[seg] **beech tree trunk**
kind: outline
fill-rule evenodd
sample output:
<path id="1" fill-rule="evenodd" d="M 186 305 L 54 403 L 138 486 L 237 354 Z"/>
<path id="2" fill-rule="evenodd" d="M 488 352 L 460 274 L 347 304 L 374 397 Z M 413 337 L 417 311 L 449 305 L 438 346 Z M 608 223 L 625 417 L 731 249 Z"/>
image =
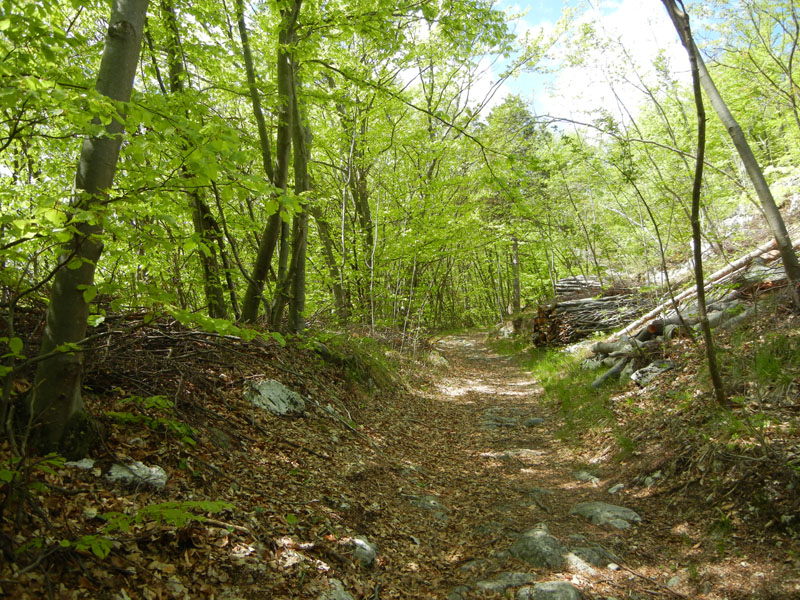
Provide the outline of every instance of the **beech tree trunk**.
<path id="1" fill-rule="evenodd" d="M 700 58 L 692 37 L 688 16 L 684 11 L 678 12 L 673 0 L 662 0 L 668 11 L 687 51 L 691 67 L 698 125 L 698 140 L 694 179 L 692 192 L 691 221 L 693 236 L 694 267 L 697 292 L 697 302 L 700 325 L 704 340 L 709 370 L 715 397 L 719 404 L 724 404 L 726 400 L 723 383 L 718 368 L 712 334 L 706 308 L 702 256 L 702 242 L 699 216 L 704 160 L 706 121 L 706 116 L 702 98 L 701 83 Z"/>
<path id="2" fill-rule="evenodd" d="M 349 307 L 347 303 L 347 299 L 341 281 L 341 272 L 335 257 L 330 224 L 325 219 L 319 207 L 309 206 L 308 208 L 310 215 L 314 218 L 320 243 L 323 251 L 323 256 L 331 278 L 331 287 L 334 298 L 334 304 L 337 317 L 340 324 L 346 323 L 349 316 Z"/>
<path id="3" fill-rule="evenodd" d="M 306 266 L 307 243 L 308 233 L 308 210 L 304 205 L 302 211 L 294 217 L 294 238 L 292 260 L 292 292 L 289 310 L 289 322 L 290 328 L 295 334 L 305 330 Z M 293 64 L 294 86 L 292 98 L 293 113 L 293 131 L 295 192 L 299 197 L 311 190 L 308 168 L 310 153 L 311 134 L 307 124 L 303 122 L 297 91 L 297 67 Z"/>
<path id="4" fill-rule="evenodd" d="M 32 442 L 40 451 L 60 451 L 72 458 L 86 454 L 90 441 L 91 425 L 87 417 L 81 395 L 83 356 L 80 350 L 72 352 L 62 351 L 65 344 L 77 345 L 85 338 L 89 308 L 88 304 L 93 288 L 95 268 L 103 247 L 102 243 L 104 202 L 107 192 L 112 186 L 124 129 L 122 115 L 107 125 L 104 136 L 84 139 L 76 174 L 75 191 L 71 210 L 75 233 L 65 247 L 61 259 L 61 268 L 54 278 L 40 353 L 44 358 L 38 365 L 29 405 L 31 421 L 35 428 L 32 432 Z M 95 89 L 100 94 L 118 102 L 129 102 L 140 54 L 144 22 L 149 0 L 113 0 L 107 35 Z"/>
<path id="5" fill-rule="evenodd" d="M 741 127 L 731 113 L 709 74 L 699 51 L 683 22 L 688 23 L 688 16 L 681 1 L 679 9 L 675 0 L 662 0 L 684 46 L 696 62 L 700 84 L 708 96 L 713 108 L 726 128 L 737 150 L 757 194 L 781 256 L 795 304 L 799 304 L 796 285 L 800 278 L 800 266 L 784 221 L 776 204 L 756 158 L 747 142 Z"/>
<path id="6" fill-rule="evenodd" d="M 221 271 L 214 243 L 220 241 L 210 222 L 213 218 L 210 211 L 199 190 L 191 189 L 186 192 L 190 199 L 194 229 L 202 245 L 198 249 L 198 255 L 202 265 L 204 290 L 209 316 L 213 318 L 227 318 L 227 310 L 221 276 Z M 169 72 L 170 94 L 181 95 L 186 88 L 186 71 L 181 53 L 180 33 L 175 9 L 170 0 L 162 0 L 161 7 L 166 27 L 167 35 L 166 49 Z M 183 164 L 182 174 L 185 178 L 190 176 L 189 170 Z M 186 143 L 181 146 L 186 150 Z"/>
<path id="7" fill-rule="evenodd" d="M 512 240 L 512 293 L 512 311 L 514 316 L 512 323 L 515 335 L 517 334 L 521 326 L 521 321 L 519 314 L 521 311 L 521 296 L 519 270 L 519 249 L 518 240 L 515 236 Z"/>
<path id="8" fill-rule="evenodd" d="M 266 128 L 259 125 L 259 133 L 265 170 L 277 190 L 286 191 L 291 150 L 292 110 L 291 100 L 292 94 L 292 68 L 290 62 L 290 54 L 287 49 L 293 36 L 300 8 L 299 0 L 292 9 L 282 11 L 277 56 L 277 83 L 280 106 L 278 122 L 276 157 L 276 169 L 272 171 Z M 262 292 L 280 233 L 282 221 L 278 210 L 270 216 L 259 242 L 259 247 L 247 289 L 243 300 L 242 317 L 243 322 L 255 322 L 262 299 Z M 251 99 L 257 122 L 263 119 L 250 58 L 250 67 L 247 74 L 251 90 Z M 237 14 L 242 45 L 247 48 L 245 56 L 249 56 L 250 52 L 243 12 L 243 0 L 237 0 Z"/>

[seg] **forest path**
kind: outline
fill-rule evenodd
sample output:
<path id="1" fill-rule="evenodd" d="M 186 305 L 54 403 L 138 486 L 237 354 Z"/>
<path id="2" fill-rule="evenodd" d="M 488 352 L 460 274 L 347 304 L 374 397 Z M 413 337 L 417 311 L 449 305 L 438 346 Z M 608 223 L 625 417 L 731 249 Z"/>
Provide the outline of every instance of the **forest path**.
<path id="1" fill-rule="evenodd" d="M 630 572 L 620 571 L 613 561 L 621 562 L 632 537 L 639 537 L 635 529 L 620 530 L 594 525 L 569 511 L 578 502 L 602 501 L 616 504 L 617 497 L 609 495 L 605 488 L 616 482 L 575 478 L 581 467 L 575 453 L 557 438 L 558 414 L 542 398 L 542 387 L 511 358 L 498 355 L 485 345 L 483 333 L 470 333 L 442 338 L 435 347 L 448 361 L 428 388 L 416 392 L 425 401 L 400 409 L 406 412 L 394 415 L 394 434 L 386 449 L 404 461 L 404 482 L 398 493 L 412 507 L 402 519 L 394 510 L 394 547 L 381 547 L 394 582 L 381 585 L 399 592 L 386 597 L 465 599 L 499 597 L 542 582 L 564 582 L 553 596 L 543 595 L 548 586 L 538 588 L 536 598 L 571 598 L 570 583 L 587 598 L 605 598 L 597 593 L 613 579 L 637 579 Z M 660 591 L 654 582 L 646 581 L 647 597 L 675 597 L 666 588 Z M 631 586 L 616 584 L 615 589 L 635 590 L 643 587 L 632 581 Z M 544 522 L 548 534 L 537 535 L 532 531 Z M 594 568 L 576 554 L 595 563 Z"/>

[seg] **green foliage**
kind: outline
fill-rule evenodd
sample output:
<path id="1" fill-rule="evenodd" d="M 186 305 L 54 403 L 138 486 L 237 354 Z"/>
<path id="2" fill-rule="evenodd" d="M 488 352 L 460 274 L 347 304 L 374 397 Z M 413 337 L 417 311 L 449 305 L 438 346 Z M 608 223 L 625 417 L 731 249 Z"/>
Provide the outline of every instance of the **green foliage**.
<path id="1" fill-rule="evenodd" d="M 134 395 L 120 400 L 116 403 L 120 406 L 132 404 L 141 412 L 137 414 L 127 411 L 106 411 L 106 416 L 118 423 L 124 425 L 135 425 L 142 424 L 154 431 L 165 431 L 177 437 L 184 443 L 191 446 L 196 446 L 196 433 L 193 428 L 171 416 L 174 412 L 174 402 L 162 396 L 153 396 L 145 398 Z M 148 414 L 152 412 L 155 416 Z"/>
<path id="2" fill-rule="evenodd" d="M 0 465 L 0 481 L 3 485 L 0 489 L 5 492 L 6 498 L 16 501 L 30 490 L 36 490 L 40 491 L 45 488 L 42 475 L 47 474 L 54 475 L 56 469 L 63 467 L 65 459 L 57 454 L 51 453 L 36 459 L 28 459 L 17 456 L 11 457 L 5 465 Z"/>
<path id="3" fill-rule="evenodd" d="M 591 385 L 603 369 L 583 369 L 580 356 L 549 349 L 535 349 L 530 352 L 525 365 L 540 382 L 544 390 L 544 398 L 558 407 L 565 424 L 558 433 L 563 439 L 575 441 L 579 439 L 579 435 L 594 428 L 611 426 L 614 421 L 609 405 L 609 397 L 618 388 L 618 384 L 609 384 L 595 390 Z"/>
<path id="4" fill-rule="evenodd" d="M 232 509 L 234 505 L 221 501 L 170 501 L 146 506 L 131 515 L 119 512 L 108 512 L 98 516 L 106 521 L 100 533 L 85 535 L 73 540 L 61 540 L 60 545 L 66 548 L 71 547 L 81 551 L 90 551 L 101 559 L 106 558 L 114 546 L 114 542 L 110 535 L 116 533 L 129 533 L 135 525 L 151 522 L 165 524 L 176 529 L 181 528 L 191 522 L 203 522 L 207 518 L 197 512 L 213 514 Z"/>
<path id="5" fill-rule="evenodd" d="M 99 515 L 107 522 L 103 529 L 103 534 L 110 534 L 116 532 L 128 533 L 133 526 L 146 522 L 163 523 L 175 528 L 180 528 L 191 522 L 202 522 L 207 518 L 195 511 L 213 514 L 232 509 L 232 505 L 226 502 L 202 500 L 204 501 L 171 501 L 149 505 L 138 510 L 132 515 L 113 511 Z"/>

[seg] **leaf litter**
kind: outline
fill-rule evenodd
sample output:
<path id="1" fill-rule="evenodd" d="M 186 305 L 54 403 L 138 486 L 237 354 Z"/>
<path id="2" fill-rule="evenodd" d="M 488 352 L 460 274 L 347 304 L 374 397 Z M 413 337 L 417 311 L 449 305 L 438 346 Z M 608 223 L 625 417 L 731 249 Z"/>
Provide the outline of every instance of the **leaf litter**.
<path id="1" fill-rule="evenodd" d="M 799 584 L 795 561 L 778 559 L 765 548 L 775 538 L 736 537 L 737 523 L 730 523 L 727 542 L 736 548 L 724 554 L 703 521 L 715 511 L 702 504 L 631 483 L 642 462 L 610 465 L 597 461 L 607 444 L 599 435 L 591 450 L 566 443 L 559 437 L 559 410 L 542 398 L 542 388 L 514 363 L 489 351 L 478 334 L 446 338 L 437 347 L 450 365 L 445 371 L 404 362 L 404 384 L 349 360 L 324 360 L 316 350 L 299 344 L 241 340 L 186 329 L 174 323 L 155 322 L 92 353 L 86 378 L 88 405 L 105 429 L 106 439 L 93 468 L 84 470 L 58 465 L 44 471 L 31 461 L 18 469 L 39 485 L 18 486 L 5 496 L 0 529 L 4 559 L 0 572 L 0 593 L 15 598 L 204 599 L 317 598 L 339 586 L 357 599 L 445 598 L 460 586 L 473 586 L 462 597 L 494 597 L 473 585 L 510 572 L 530 572 L 541 581 L 570 581 L 588 598 L 789 598 Z M 614 570 L 533 569 L 507 551 L 517 536 L 542 521 L 558 540 L 603 548 L 622 562 Z M 241 396 L 247 382 L 258 377 L 275 378 L 312 401 L 306 418 L 276 417 L 252 408 Z M 645 519 L 633 532 L 610 531 L 568 514 L 575 503 L 610 499 L 604 489 L 625 480 L 624 502 Z M 137 461 L 162 467 L 169 476 L 164 490 L 112 485 L 100 477 L 113 463 Z M 598 486 L 579 481 L 572 476 L 579 465 L 595 461 Z M 353 539 L 368 540 L 377 550 L 374 561 L 359 561 Z M 481 426 L 485 414 L 507 425 L 537 417 L 536 426 Z M 3 465 L 11 465 L 7 442 L 3 442 Z M 111 531 L 114 515 L 124 526 Z"/>

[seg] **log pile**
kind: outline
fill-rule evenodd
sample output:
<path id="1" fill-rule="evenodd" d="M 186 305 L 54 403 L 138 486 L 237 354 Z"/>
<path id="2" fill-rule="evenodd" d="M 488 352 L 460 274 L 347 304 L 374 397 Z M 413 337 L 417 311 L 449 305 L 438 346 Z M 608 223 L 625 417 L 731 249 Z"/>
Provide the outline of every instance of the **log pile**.
<path id="1" fill-rule="evenodd" d="M 699 320 L 695 288 L 689 288 L 646 314 L 603 342 L 595 344 L 592 348 L 594 356 L 585 362 L 586 368 L 609 367 L 593 384 L 596 388 L 609 379 L 618 377 L 622 380 L 631 379 L 640 385 L 645 385 L 655 377 L 673 367 L 670 361 L 654 360 L 673 336 L 683 334 L 699 335 L 697 328 Z M 705 283 L 707 294 L 707 316 L 711 327 L 722 329 L 731 328 L 753 314 L 756 310 L 752 300 L 760 294 L 782 288 L 786 285 L 786 276 L 772 241 L 709 276 Z"/>
<path id="2" fill-rule="evenodd" d="M 597 332 L 610 332 L 630 323 L 608 340 L 639 338 L 648 326 L 663 329 L 669 326 L 694 327 L 698 321 L 695 303 L 696 287 L 690 284 L 687 290 L 667 297 L 654 309 L 647 312 L 646 308 L 651 299 L 627 289 L 607 290 L 600 296 L 599 280 L 589 277 L 577 276 L 559 280 L 554 286 L 558 294 L 554 302 L 538 306 L 533 320 L 531 340 L 534 346 L 564 345 L 576 342 Z M 774 239 L 708 276 L 705 283 L 710 321 L 713 327 L 721 323 L 742 299 L 759 291 L 785 285 L 785 274 L 782 270 Z"/>
<path id="3" fill-rule="evenodd" d="M 559 301 L 549 305 L 540 305 L 537 310 L 532 337 L 533 345 L 558 345 L 571 343 L 586 337 L 596 332 L 608 332 L 619 328 L 632 319 L 640 315 L 643 309 L 643 302 L 633 294 L 621 294 L 598 297 Z"/>
<path id="4" fill-rule="evenodd" d="M 533 322 L 531 339 L 535 346 L 568 344 L 584 338 L 596 332 L 608 332 L 619 328 L 643 312 L 645 304 L 642 298 L 627 288 L 619 288 L 603 292 L 598 279 L 584 276 L 563 278 L 554 284 L 557 296 L 554 302 L 538 306 Z"/>
<path id="5" fill-rule="evenodd" d="M 588 277 L 581 275 L 559 279 L 555 284 L 555 292 L 557 297 L 574 298 L 590 296 L 600 293 L 602 289 L 599 279 L 595 277 Z"/>

